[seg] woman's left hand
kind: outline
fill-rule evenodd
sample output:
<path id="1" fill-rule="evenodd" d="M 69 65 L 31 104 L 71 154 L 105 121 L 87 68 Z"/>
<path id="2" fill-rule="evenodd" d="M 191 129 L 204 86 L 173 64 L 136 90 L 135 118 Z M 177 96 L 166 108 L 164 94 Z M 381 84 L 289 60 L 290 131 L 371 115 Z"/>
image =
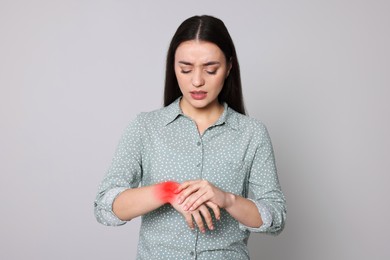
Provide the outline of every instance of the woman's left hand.
<path id="1" fill-rule="evenodd" d="M 234 195 L 223 191 L 215 186 L 211 183 L 206 180 L 191 180 L 183 183 L 177 188 L 176 193 L 180 193 L 177 198 L 178 204 L 182 205 L 184 210 L 188 211 L 192 211 L 197 209 L 201 205 L 206 202 L 210 201 L 216 204 L 221 208 L 225 208 L 229 207 L 232 202 L 231 196 L 235 196 Z"/>

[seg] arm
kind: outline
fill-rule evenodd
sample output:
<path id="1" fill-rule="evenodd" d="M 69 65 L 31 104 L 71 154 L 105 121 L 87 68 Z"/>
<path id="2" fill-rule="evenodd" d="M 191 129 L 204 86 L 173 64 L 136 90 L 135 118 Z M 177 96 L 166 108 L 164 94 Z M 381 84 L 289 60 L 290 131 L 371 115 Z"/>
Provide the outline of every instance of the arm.
<path id="1" fill-rule="evenodd" d="M 172 183 L 163 183 L 150 186 L 138 187 L 140 183 L 142 174 L 142 152 L 143 148 L 142 141 L 142 135 L 143 131 L 139 116 L 138 118 L 127 127 L 120 141 L 112 163 L 105 177 L 101 183 L 99 189 L 95 202 L 95 214 L 97 221 L 105 225 L 112 226 L 122 225 L 134 218 L 145 214 L 161 206 L 166 203 L 171 203 L 177 194 L 173 193 L 178 184 Z M 194 228 L 194 222 L 202 231 L 204 227 L 203 219 L 211 229 L 212 225 L 211 216 L 208 208 L 203 204 L 198 211 L 190 214 L 181 210 L 176 204 L 171 205 L 183 215 L 190 228 Z M 207 206 L 211 208 L 216 216 L 219 216 L 219 207 L 209 202 Z"/>
<path id="2" fill-rule="evenodd" d="M 101 184 L 95 202 L 95 215 L 98 221 L 103 224 L 113 226 L 122 225 L 134 218 L 145 214 L 161 206 L 166 203 L 171 199 L 167 198 L 167 194 L 174 193 L 166 188 L 173 190 L 179 184 L 171 182 L 142 187 L 139 187 L 142 177 L 143 137 L 145 131 L 141 113 L 126 129 L 120 141 L 113 160 L 107 174 Z"/>
<path id="3" fill-rule="evenodd" d="M 113 202 L 113 212 L 121 221 L 128 221 L 134 218 L 145 214 L 161 206 L 166 203 L 170 203 L 177 211 L 183 215 L 188 225 L 191 229 L 195 229 L 194 222 L 203 233 L 205 233 L 205 223 L 210 230 L 214 229 L 212 219 L 209 209 L 204 205 L 200 205 L 199 209 L 192 212 L 187 212 L 183 211 L 176 202 L 177 193 L 173 193 L 180 184 L 173 182 L 165 182 L 149 186 L 136 188 L 132 189 L 128 189 L 121 193 Z M 206 203 L 213 211 L 217 219 L 219 219 L 220 213 L 219 209 L 215 204 L 211 203 Z"/>
<path id="4" fill-rule="evenodd" d="M 138 216 L 143 215 L 155 209 L 172 200 L 177 195 L 173 193 L 173 187 L 168 187 L 161 184 L 151 185 L 153 186 L 138 187 L 140 183 L 142 174 L 142 153 L 143 149 L 142 136 L 145 131 L 142 124 L 142 115 L 139 115 L 126 129 L 121 139 L 110 167 L 107 174 L 101 183 L 94 205 L 96 220 L 105 225 L 113 226 L 122 225 L 128 221 Z M 209 209 L 203 206 L 198 213 L 190 214 L 186 212 L 180 212 L 185 218 L 190 227 L 193 226 L 192 216 L 195 222 L 199 227 L 203 225 L 203 221 L 199 214 L 201 214 L 210 228 L 211 218 Z M 217 206 L 210 203 L 207 205 L 213 210 L 215 215 L 219 217 L 219 210 Z M 174 208 L 178 211 L 178 206 Z"/>
<path id="5" fill-rule="evenodd" d="M 104 225 L 113 226 L 126 224 L 125 219 L 132 219 L 121 214 L 122 208 L 124 207 L 123 202 L 128 201 L 135 203 L 139 200 L 131 198 L 138 193 L 138 187 L 140 183 L 142 174 L 142 152 L 143 148 L 142 139 L 143 128 L 140 114 L 126 129 L 121 139 L 117 148 L 111 165 L 105 177 L 100 184 L 94 205 L 96 220 Z M 115 214 L 113 208 L 114 201 L 118 202 L 115 206 Z M 157 206 L 150 200 L 149 209 L 152 205 Z M 118 213 L 122 216 L 119 219 L 116 213 Z M 146 191 L 141 189 L 141 193 Z"/>
<path id="6" fill-rule="evenodd" d="M 192 218 L 193 216 L 195 221 L 201 230 L 204 230 L 203 220 L 200 218 L 200 214 L 202 215 L 209 228 L 212 229 L 212 221 L 210 213 L 205 205 L 200 205 L 199 210 L 191 213 L 183 211 L 176 202 L 176 197 L 179 195 L 175 193 L 175 191 L 179 185 L 178 183 L 171 181 L 161 183 L 149 186 L 132 189 L 128 189 L 123 192 L 114 200 L 113 209 L 114 214 L 121 220 L 128 221 L 134 218 L 145 214 L 161 206 L 166 203 L 170 203 L 176 210 L 184 216 L 190 228 L 194 229 Z M 215 204 L 211 203 L 206 204 L 213 210 L 216 217 L 218 220 L 220 214 L 219 209 Z"/>
<path id="7" fill-rule="evenodd" d="M 228 213 L 240 223 L 246 226 L 250 227 L 257 228 L 263 225 L 263 220 L 260 214 L 256 205 L 253 201 L 247 199 L 240 196 L 229 193 L 227 195 L 230 199 L 229 198 L 230 204 L 225 208 Z"/>
<path id="8" fill-rule="evenodd" d="M 155 185 L 151 185 L 153 186 L 148 186 L 131 189 L 128 189 L 119 194 L 119 196 L 114 200 L 113 205 L 113 212 L 120 220 L 125 221 L 129 221 L 134 218 L 145 214 L 162 206 L 165 202 L 161 200 L 154 196 L 156 187 Z"/>
<path id="9" fill-rule="evenodd" d="M 244 225 L 240 225 L 241 229 L 247 229 L 253 232 L 263 232 L 277 235 L 283 230 L 286 218 L 286 201 L 284 196 L 278 179 L 272 143 L 267 130 L 265 126 L 263 124 L 259 130 L 260 136 L 259 144 L 255 153 L 250 170 L 250 175 L 248 181 L 248 187 L 253 195 L 251 198 L 256 205 L 263 217 L 264 225 L 257 229 L 253 229 Z"/>

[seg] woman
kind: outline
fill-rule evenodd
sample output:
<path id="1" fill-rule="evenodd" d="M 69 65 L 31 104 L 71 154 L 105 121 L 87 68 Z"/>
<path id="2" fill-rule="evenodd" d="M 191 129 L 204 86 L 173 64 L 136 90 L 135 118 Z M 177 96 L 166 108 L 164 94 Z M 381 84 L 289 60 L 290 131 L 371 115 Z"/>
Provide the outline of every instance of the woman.
<path id="1" fill-rule="evenodd" d="M 140 114 L 127 128 L 121 140 L 110 169 L 101 184 L 95 203 L 95 214 L 98 221 L 106 225 L 121 225 L 138 216 L 142 216 L 137 259 L 249 259 L 247 241 L 251 231 L 278 234 L 283 229 L 286 214 L 284 197 L 278 181 L 271 142 L 266 129 L 262 123 L 246 116 L 242 96 L 239 66 L 234 46 L 226 27 L 221 20 L 210 16 L 195 16 L 186 20 L 180 25 L 172 39 L 167 55 L 164 108 L 152 112 Z"/>

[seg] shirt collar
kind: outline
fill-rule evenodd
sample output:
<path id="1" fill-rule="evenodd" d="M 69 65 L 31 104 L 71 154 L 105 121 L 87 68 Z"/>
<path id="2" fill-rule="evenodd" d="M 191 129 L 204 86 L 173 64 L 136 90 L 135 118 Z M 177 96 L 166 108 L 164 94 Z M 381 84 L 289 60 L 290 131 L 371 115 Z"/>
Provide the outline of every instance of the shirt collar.
<path id="1" fill-rule="evenodd" d="M 181 97 L 180 97 L 176 99 L 176 100 L 166 107 L 165 108 L 165 115 L 164 124 L 165 126 L 169 124 L 175 120 L 178 116 L 183 115 L 182 111 L 179 104 L 181 99 Z"/>
<path id="2" fill-rule="evenodd" d="M 238 130 L 238 119 L 235 111 L 229 107 L 228 106 L 226 102 L 222 105 L 224 106 L 224 110 L 222 114 L 219 118 L 213 125 L 214 126 L 222 125 L 225 124 L 236 130 Z M 180 116 L 185 116 L 182 111 L 180 107 L 180 101 L 182 97 L 180 97 L 176 99 L 176 100 L 166 107 L 166 110 L 164 124 L 166 126 L 174 121 Z"/>

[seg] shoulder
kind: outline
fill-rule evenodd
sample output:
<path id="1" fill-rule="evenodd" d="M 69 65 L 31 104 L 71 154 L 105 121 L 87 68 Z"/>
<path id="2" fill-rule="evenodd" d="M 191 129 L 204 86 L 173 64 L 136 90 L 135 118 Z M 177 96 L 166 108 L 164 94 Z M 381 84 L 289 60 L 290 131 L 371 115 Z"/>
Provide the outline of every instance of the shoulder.
<path id="1" fill-rule="evenodd" d="M 237 112 L 232 109 L 229 109 L 229 120 L 232 120 L 232 124 L 237 126 L 236 127 L 241 131 L 246 132 L 251 132 L 256 133 L 260 132 L 264 132 L 268 131 L 266 126 L 261 120 L 241 114 Z"/>
<path id="2" fill-rule="evenodd" d="M 168 107 L 164 107 L 162 108 L 147 112 L 142 112 L 137 115 L 134 121 L 134 123 L 140 126 L 149 127 L 155 127 L 162 126 L 166 123 L 167 119 L 169 116 L 169 109 Z"/>
<path id="3" fill-rule="evenodd" d="M 125 138 L 133 138 L 137 136 L 140 137 L 160 130 L 164 124 L 164 112 L 165 108 L 161 108 L 153 111 L 147 112 L 142 112 L 136 115 L 137 116 L 130 121 L 125 129 L 124 134 Z"/>
<path id="4" fill-rule="evenodd" d="M 241 114 L 231 109 L 229 111 L 229 117 L 228 121 L 235 129 L 239 131 L 241 136 L 245 137 L 253 142 L 258 144 L 269 143 L 271 142 L 269 134 L 266 126 L 261 120 Z"/>

